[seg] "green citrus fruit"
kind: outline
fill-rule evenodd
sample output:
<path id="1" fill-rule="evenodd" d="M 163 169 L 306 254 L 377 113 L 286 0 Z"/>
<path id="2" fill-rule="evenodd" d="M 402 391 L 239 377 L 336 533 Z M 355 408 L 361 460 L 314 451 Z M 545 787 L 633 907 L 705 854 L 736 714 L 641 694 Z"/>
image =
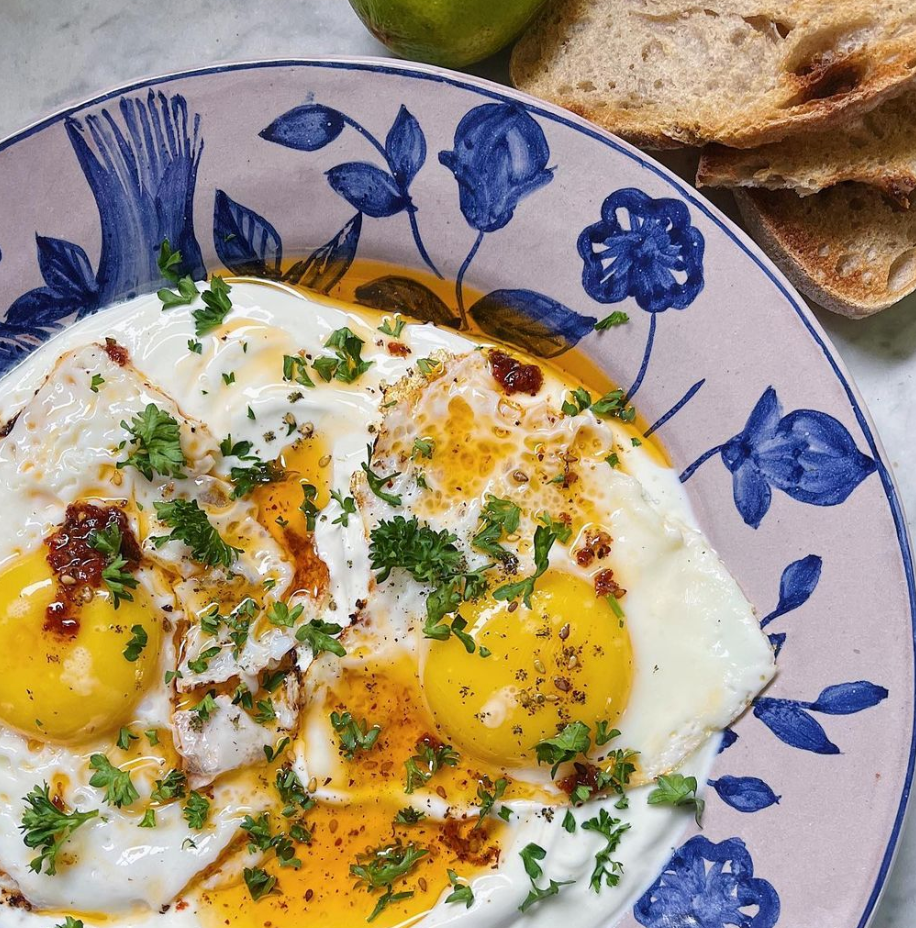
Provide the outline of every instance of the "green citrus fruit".
<path id="1" fill-rule="evenodd" d="M 544 0 L 348 0 L 368 29 L 384 44 L 401 57 L 452 67 L 464 67 L 496 53 L 518 36 L 543 4 Z"/>

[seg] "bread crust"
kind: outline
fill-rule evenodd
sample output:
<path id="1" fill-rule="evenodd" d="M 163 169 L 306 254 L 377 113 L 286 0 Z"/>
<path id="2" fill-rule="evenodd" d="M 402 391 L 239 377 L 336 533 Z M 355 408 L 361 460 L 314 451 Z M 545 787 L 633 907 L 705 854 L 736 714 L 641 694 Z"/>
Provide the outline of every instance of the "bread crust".
<path id="1" fill-rule="evenodd" d="M 740 149 L 779 141 L 790 134 L 833 128 L 916 85 L 916 10 L 905 0 L 710 0 L 699 7 L 672 0 L 562 0 L 547 7 L 515 46 L 509 66 L 514 86 L 565 107 L 640 146 L 661 149 L 716 142 Z M 708 72 L 707 91 L 700 86 Z"/>

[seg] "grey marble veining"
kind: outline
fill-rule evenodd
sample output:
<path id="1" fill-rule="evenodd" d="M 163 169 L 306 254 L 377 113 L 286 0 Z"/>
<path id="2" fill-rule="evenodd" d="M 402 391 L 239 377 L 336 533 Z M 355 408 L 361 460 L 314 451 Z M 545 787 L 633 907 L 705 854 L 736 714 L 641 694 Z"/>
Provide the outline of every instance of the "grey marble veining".
<path id="1" fill-rule="evenodd" d="M 51 0 L 0 0 L 0 138 L 68 104 L 134 79 L 220 62 L 318 55 L 385 55 L 385 50 L 362 27 L 343 0 Z M 897 477 L 906 511 L 916 515 L 916 467 L 911 466 L 908 453 L 916 433 L 916 297 L 866 322 L 852 322 L 818 310 L 816 315 L 833 340 L 869 406 Z M 913 928 L 916 923 L 916 818 L 905 831 L 898 860 L 872 928 Z M 485 76 L 504 81 L 507 66 L 504 57 L 474 70 Z M 686 171 L 685 162 L 671 164 Z M 719 204 L 731 213 L 726 200 Z"/>

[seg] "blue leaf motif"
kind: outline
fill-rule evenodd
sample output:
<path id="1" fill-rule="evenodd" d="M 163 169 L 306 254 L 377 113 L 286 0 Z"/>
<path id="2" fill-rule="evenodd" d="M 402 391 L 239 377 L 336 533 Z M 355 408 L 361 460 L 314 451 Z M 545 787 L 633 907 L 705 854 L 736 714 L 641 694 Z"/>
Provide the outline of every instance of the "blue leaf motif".
<path id="1" fill-rule="evenodd" d="M 860 483 L 876 469 L 875 461 L 859 451 L 845 426 L 829 414 L 812 410 L 797 410 L 783 417 L 775 390 L 770 386 L 755 406 L 743 431 L 720 447 L 723 462 L 733 475 L 733 492 L 736 505 L 747 525 L 757 528 L 768 510 L 771 499 L 771 488 L 779 489 L 800 502 L 822 506 L 837 505 L 845 501 Z"/>
<path id="2" fill-rule="evenodd" d="M 709 784 L 726 804 L 738 811 L 746 813 L 754 813 L 779 803 L 780 799 L 766 782 L 756 777 L 737 777 L 728 775 L 715 780 L 710 780 Z"/>
<path id="3" fill-rule="evenodd" d="M 63 299 L 69 299 L 79 307 L 97 300 L 98 288 L 89 259 L 85 252 L 80 246 L 61 239 L 40 236 L 36 236 L 39 268 L 50 292 Z"/>
<path id="4" fill-rule="evenodd" d="M 808 708 L 814 711 L 832 715 L 849 715 L 874 707 L 888 697 L 888 689 L 865 681 L 859 681 L 839 684 L 827 687 L 823 691 L 813 703 L 808 704 Z"/>
<path id="5" fill-rule="evenodd" d="M 839 748 L 830 741 L 821 725 L 800 705 L 795 701 L 766 697 L 757 698 L 753 711 L 754 716 L 761 720 L 781 741 L 793 747 L 815 753 L 828 755 L 841 753 Z"/>
<path id="6" fill-rule="evenodd" d="M 214 210 L 214 245 L 217 254 L 224 266 L 237 275 L 276 278 L 280 276 L 282 257 L 282 243 L 279 235 L 271 223 L 254 211 L 238 203 L 221 190 L 216 190 Z"/>
<path id="7" fill-rule="evenodd" d="M 774 658 L 778 659 L 787 638 L 786 633 L 772 633 L 767 636 L 774 651 Z"/>
<path id="8" fill-rule="evenodd" d="M 684 309 L 692 303 L 703 287 L 703 260 L 705 245 L 702 233 L 691 224 L 689 211 L 682 201 L 671 198 L 653 198 L 635 188 L 624 188 L 614 192 L 603 201 L 600 221 L 585 228 L 578 238 L 578 251 L 583 262 L 582 285 L 591 297 L 600 303 L 615 303 L 632 296 L 643 310 L 656 314 L 671 308 Z"/>
<path id="9" fill-rule="evenodd" d="M 361 304 L 386 312 L 396 309 L 422 322 L 431 322 L 437 325 L 458 328 L 460 324 L 460 318 L 457 312 L 425 285 L 410 278 L 394 275 L 390 275 L 369 282 L 358 287 L 355 292 L 356 301 Z"/>
<path id="10" fill-rule="evenodd" d="M 293 149 L 310 152 L 319 150 L 334 141 L 341 133 L 345 124 L 345 117 L 337 110 L 318 104 L 306 104 L 294 108 L 280 116 L 258 134 L 268 141 Z"/>
<path id="11" fill-rule="evenodd" d="M 319 247 L 305 260 L 297 262 L 282 278 L 289 283 L 296 284 L 327 294 L 344 276 L 355 258 L 362 226 L 362 213 L 357 213 L 330 241 Z"/>
<path id="12" fill-rule="evenodd" d="M 406 190 L 425 162 L 427 149 L 425 137 L 417 119 L 402 105 L 386 139 L 385 146 L 386 156 L 396 182 L 402 190 Z"/>
<path id="13" fill-rule="evenodd" d="M 455 133 L 453 150 L 439 152 L 439 161 L 453 173 L 458 184 L 460 208 L 468 224 L 481 233 L 495 232 L 509 223 L 519 202 L 552 180 L 553 170 L 547 168 L 549 148 L 542 129 L 520 104 L 491 103 L 481 105 L 469 111 L 460 121 Z"/>
<path id="14" fill-rule="evenodd" d="M 732 728 L 725 728 L 722 732 L 721 742 L 717 753 L 720 754 L 736 743 L 739 738 Z"/>
<path id="15" fill-rule="evenodd" d="M 328 171 L 327 176 L 332 189 L 347 200 L 356 209 L 374 218 L 390 217 L 401 211 L 409 204 L 409 200 L 401 193 L 394 179 L 385 171 L 367 162 L 350 162 L 336 166 Z"/>
<path id="16" fill-rule="evenodd" d="M 776 618 L 796 609 L 805 603 L 811 595 L 819 582 L 822 568 L 822 557 L 811 554 L 788 565 L 783 572 L 780 582 L 779 599 L 776 608 L 761 621 L 761 628 L 765 627 Z"/>
<path id="17" fill-rule="evenodd" d="M 754 876 L 753 861 L 743 841 L 736 837 L 715 843 L 701 835 L 692 838 L 674 853 L 659 877 L 634 906 L 636 922 L 648 928 L 774 928 L 780 916 L 779 895 L 768 881 Z"/>
<path id="18" fill-rule="evenodd" d="M 517 346 L 539 357 L 553 357 L 571 348 L 585 335 L 593 330 L 596 318 L 581 316 L 562 304 L 538 292 L 522 289 L 504 289 L 490 292 L 471 307 L 469 314 L 486 334 Z"/>

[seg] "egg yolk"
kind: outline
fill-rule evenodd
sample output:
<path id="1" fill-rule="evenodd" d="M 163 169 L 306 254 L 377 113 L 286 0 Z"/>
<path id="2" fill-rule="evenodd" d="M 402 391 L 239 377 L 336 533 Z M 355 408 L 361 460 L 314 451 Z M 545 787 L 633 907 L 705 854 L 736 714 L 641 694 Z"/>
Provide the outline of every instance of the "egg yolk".
<path id="1" fill-rule="evenodd" d="M 497 602 L 488 597 L 462 607 L 461 613 L 478 648 L 471 654 L 457 640 L 431 641 L 423 669 L 424 692 L 438 725 L 462 749 L 486 761 L 509 767 L 530 765 L 535 759 L 534 744 L 553 736 L 571 721 L 582 721 L 594 728 L 598 721 L 615 722 L 625 710 L 632 682 L 633 660 L 629 635 L 625 625 L 586 581 L 563 572 L 550 570 L 538 580 L 529 610 L 523 603 Z"/>
<path id="2" fill-rule="evenodd" d="M 55 599 L 56 584 L 42 549 L 17 559 L 0 573 L 0 720 L 31 737 L 54 742 L 73 742 L 98 733 L 116 729 L 128 719 L 137 700 L 156 670 L 162 630 L 152 602 L 142 586 L 133 591 L 134 602 L 122 600 L 116 611 L 107 589 L 96 590 L 90 600 L 79 607 L 77 633 L 64 635 L 46 627 L 47 608 Z M 123 653 L 134 636 L 133 626 L 142 626 L 148 641 L 135 662 L 127 660 Z"/>

